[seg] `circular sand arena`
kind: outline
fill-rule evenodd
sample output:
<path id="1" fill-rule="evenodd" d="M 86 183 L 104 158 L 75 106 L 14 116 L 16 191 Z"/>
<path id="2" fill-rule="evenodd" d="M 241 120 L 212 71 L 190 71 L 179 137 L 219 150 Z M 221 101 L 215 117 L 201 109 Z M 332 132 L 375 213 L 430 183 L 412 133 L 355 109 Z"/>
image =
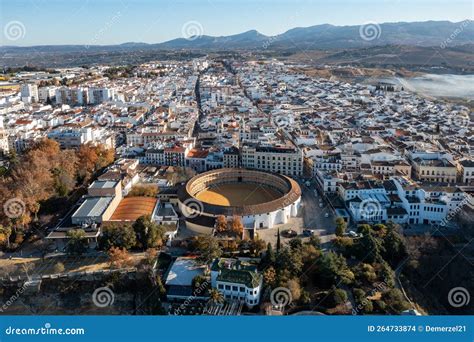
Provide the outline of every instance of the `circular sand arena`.
<path id="1" fill-rule="evenodd" d="M 286 223 L 289 218 L 297 215 L 301 196 L 301 190 L 297 182 L 286 176 L 252 169 L 229 168 L 208 171 L 192 178 L 178 190 L 178 207 L 186 220 L 187 226 L 205 226 L 213 228 L 217 216 L 223 216 L 229 218 L 240 216 L 245 226 L 259 228 L 272 227 L 277 224 Z"/>
<path id="2" fill-rule="evenodd" d="M 275 200 L 281 196 L 279 192 L 265 185 L 250 184 L 242 183 L 238 183 L 234 184 L 223 184 L 210 187 L 198 193 L 195 197 L 200 201 L 212 204 L 224 206 L 242 206 L 255 205 Z"/>

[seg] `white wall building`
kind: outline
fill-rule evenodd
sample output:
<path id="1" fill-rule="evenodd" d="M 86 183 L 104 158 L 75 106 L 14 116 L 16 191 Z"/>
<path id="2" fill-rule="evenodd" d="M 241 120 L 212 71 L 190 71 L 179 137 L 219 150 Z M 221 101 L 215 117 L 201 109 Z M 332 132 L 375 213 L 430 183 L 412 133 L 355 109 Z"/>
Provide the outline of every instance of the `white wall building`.
<path id="1" fill-rule="evenodd" d="M 241 258 L 237 259 L 220 258 L 215 260 L 211 266 L 211 287 L 221 292 L 226 300 L 233 300 L 243 302 L 249 307 L 253 307 L 259 303 L 260 299 L 263 281 L 263 277 L 257 270 L 257 266 L 248 259 Z"/>
<path id="2" fill-rule="evenodd" d="M 44 87 L 40 87 L 38 90 L 38 94 L 39 102 L 46 103 L 48 100 L 48 98 L 52 101 L 55 96 L 57 87 L 50 86 L 46 86 Z"/>
<path id="3" fill-rule="evenodd" d="M 38 102 L 38 88 L 36 84 L 32 84 L 26 83 L 27 84 L 22 84 L 20 90 L 21 94 L 21 98 L 23 102 L 28 102 L 26 103 L 34 102 Z"/>
<path id="4" fill-rule="evenodd" d="M 373 182 L 345 183 L 339 186 L 339 194 L 346 203 L 353 220 L 359 222 L 384 223 L 390 221 L 402 224 L 439 224 L 446 218 L 449 213 L 457 209 L 469 196 L 457 187 L 440 186 L 423 187 L 403 177 L 395 176 L 389 180 L 378 183 Z"/>

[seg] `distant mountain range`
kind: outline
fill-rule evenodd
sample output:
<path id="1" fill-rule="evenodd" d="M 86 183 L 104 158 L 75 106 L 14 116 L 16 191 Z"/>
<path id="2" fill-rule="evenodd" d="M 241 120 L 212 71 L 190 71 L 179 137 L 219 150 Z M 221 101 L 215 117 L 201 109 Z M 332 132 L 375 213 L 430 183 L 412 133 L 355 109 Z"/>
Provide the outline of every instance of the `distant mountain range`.
<path id="1" fill-rule="evenodd" d="M 335 26 L 327 24 L 301 28 L 294 28 L 275 36 L 266 36 L 254 30 L 234 35 L 215 37 L 205 35 L 174 39 L 163 43 L 153 44 L 130 42 L 118 45 L 95 45 L 86 47 L 88 51 L 101 51 L 146 50 L 150 49 L 171 50 L 177 49 L 222 50 L 248 49 L 283 50 L 309 50 L 358 48 L 389 45 L 426 46 L 452 46 L 468 44 L 474 44 L 474 25 L 472 21 L 467 20 L 455 23 L 447 21 L 406 22 L 358 25 L 352 26 Z M 85 50 L 85 45 L 56 45 L 54 46 L 34 46 L 30 47 L 0 46 L 1 54 L 9 53 L 48 52 L 72 52 Z"/>

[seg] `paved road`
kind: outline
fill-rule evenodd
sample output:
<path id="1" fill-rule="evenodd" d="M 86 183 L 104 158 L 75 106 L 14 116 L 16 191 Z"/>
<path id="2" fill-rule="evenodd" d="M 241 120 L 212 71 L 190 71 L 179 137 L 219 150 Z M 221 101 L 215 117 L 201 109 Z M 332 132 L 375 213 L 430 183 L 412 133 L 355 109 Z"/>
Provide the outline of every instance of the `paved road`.
<path id="1" fill-rule="evenodd" d="M 335 231 L 335 215 L 331 207 L 317 191 L 314 185 L 306 186 L 305 184 L 299 183 L 302 190 L 302 194 L 303 214 L 304 224 L 306 228 L 315 229 L 317 233 L 320 237 L 323 244 L 333 239 Z M 319 207 L 321 203 L 323 207 Z M 328 213 L 328 217 L 324 216 Z"/>

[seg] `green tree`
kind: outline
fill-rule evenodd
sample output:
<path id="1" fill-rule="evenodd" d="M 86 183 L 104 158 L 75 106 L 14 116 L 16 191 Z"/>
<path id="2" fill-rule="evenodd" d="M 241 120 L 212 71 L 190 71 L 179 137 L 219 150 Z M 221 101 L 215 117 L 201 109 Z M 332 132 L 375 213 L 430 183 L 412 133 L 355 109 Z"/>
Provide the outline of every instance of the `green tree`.
<path id="1" fill-rule="evenodd" d="M 316 259 L 320 257 L 321 253 L 321 251 L 313 246 L 312 244 L 305 244 L 301 249 L 300 253 L 302 258 L 302 260 L 305 266 L 305 268 L 309 267 L 315 263 Z"/>
<path id="2" fill-rule="evenodd" d="M 389 290 L 383 294 L 382 298 L 383 300 L 390 308 L 392 312 L 397 314 L 401 312 L 410 308 L 410 304 L 405 300 L 403 295 L 401 291 L 398 289 L 391 289 Z"/>
<path id="3" fill-rule="evenodd" d="M 358 312 L 362 311 L 364 313 L 371 313 L 373 310 L 373 304 L 371 300 L 367 299 L 367 295 L 366 294 L 362 289 L 358 288 L 354 288 L 353 291 L 354 297 L 359 310 L 358 311 Z"/>
<path id="4" fill-rule="evenodd" d="M 318 259 L 316 277 L 322 286 L 329 287 L 343 281 L 344 284 L 349 284 L 353 282 L 354 278 L 354 274 L 352 273 L 347 265 L 346 260 L 343 256 L 331 251 L 325 254 L 324 254 Z"/>
<path id="5" fill-rule="evenodd" d="M 352 255 L 354 243 L 354 239 L 353 239 L 349 237 L 337 237 L 333 240 L 333 244 L 334 246 L 336 251 L 340 253 L 346 257 L 350 257 Z"/>
<path id="6" fill-rule="evenodd" d="M 145 197 L 149 197 L 156 198 L 157 194 L 158 194 L 159 190 L 157 186 L 149 185 L 136 185 L 134 186 L 133 186 L 129 193 L 128 192 L 127 197 L 141 197 L 141 196 Z"/>
<path id="7" fill-rule="evenodd" d="M 311 236 L 308 242 L 309 244 L 313 246 L 317 249 L 320 249 L 321 245 L 321 241 L 319 237 L 320 236 L 313 236 L 315 235 Z"/>
<path id="8" fill-rule="evenodd" d="M 303 267 L 303 263 L 301 254 L 297 251 L 292 251 L 290 248 L 286 247 L 281 249 L 277 255 L 275 264 L 277 271 L 287 270 L 292 276 L 298 276 L 301 272 Z"/>
<path id="9" fill-rule="evenodd" d="M 302 241 L 300 238 L 297 237 L 290 240 L 289 245 L 292 251 L 297 251 L 301 250 L 302 246 L 303 246 Z"/>
<path id="10" fill-rule="evenodd" d="M 357 258 L 362 261 L 366 262 L 371 263 L 377 262 L 382 260 L 382 253 L 384 250 L 381 241 L 375 237 L 369 225 L 361 230 L 362 237 L 358 238 L 354 245 L 354 250 Z"/>
<path id="11" fill-rule="evenodd" d="M 387 262 L 383 262 L 382 261 L 381 266 L 380 274 L 383 281 L 388 287 L 394 287 L 395 285 L 395 273 L 392 268 L 391 268 Z"/>
<path id="12" fill-rule="evenodd" d="M 407 255 L 407 250 L 402 237 L 397 231 L 394 225 L 387 225 L 387 233 L 383 241 L 384 253 L 383 255 L 385 260 L 393 267 L 396 267 L 398 263 L 402 261 Z"/>
<path id="13" fill-rule="evenodd" d="M 157 248 L 162 246 L 165 238 L 165 228 L 162 226 L 155 223 L 149 228 L 148 235 L 145 248 L 147 249 L 150 248 Z"/>
<path id="14" fill-rule="evenodd" d="M 198 260 L 202 262 L 207 264 L 216 258 L 220 257 L 222 255 L 222 251 L 216 238 L 209 235 L 201 236 L 196 238 L 195 243 L 196 250 L 200 253 Z"/>
<path id="15" fill-rule="evenodd" d="M 66 247 L 66 252 L 70 255 L 81 255 L 85 253 L 87 251 L 88 247 L 88 242 L 86 237 L 85 236 L 85 231 L 81 229 L 71 229 L 66 234 L 69 239 L 67 244 Z"/>
<path id="16" fill-rule="evenodd" d="M 263 269 L 264 269 L 268 267 L 274 265 L 276 258 L 276 256 L 272 246 L 271 243 L 267 243 L 267 248 L 264 255 L 261 260 L 260 264 L 260 268 Z"/>
<path id="17" fill-rule="evenodd" d="M 139 217 L 133 225 L 133 230 L 135 231 L 137 242 L 138 247 L 144 249 L 159 247 L 161 246 L 163 241 L 165 232 L 164 228 L 152 220 L 150 215 L 145 215 L 140 217 Z"/>
<path id="18" fill-rule="evenodd" d="M 336 236 L 342 237 L 344 234 L 346 230 L 346 224 L 345 220 L 341 217 L 337 217 L 335 221 L 336 223 L 336 228 L 335 232 Z"/>
<path id="19" fill-rule="evenodd" d="M 102 230 L 102 234 L 99 240 L 99 245 L 100 249 L 108 251 L 111 247 L 115 247 L 124 248 L 128 250 L 135 246 L 137 242 L 136 236 L 134 231 L 131 225 L 127 224 L 121 225 L 114 224 L 110 224 L 105 226 Z"/>
<path id="20" fill-rule="evenodd" d="M 348 301 L 348 296 L 346 291 L 342 289 L 338 288 L 333 288 L 332 295 L 332 302 L 334 306 L 338 305 L 343 304 Z"/>
<path id="21" fill-rule="evenodd" d="M 369 264 L 365 263 L 361 263 L 355 267 L 354 270 L 356 278 L 360 281 L 365 284 L 371 285 L 377 278 L 377 276 L 373 266 Z"/>

